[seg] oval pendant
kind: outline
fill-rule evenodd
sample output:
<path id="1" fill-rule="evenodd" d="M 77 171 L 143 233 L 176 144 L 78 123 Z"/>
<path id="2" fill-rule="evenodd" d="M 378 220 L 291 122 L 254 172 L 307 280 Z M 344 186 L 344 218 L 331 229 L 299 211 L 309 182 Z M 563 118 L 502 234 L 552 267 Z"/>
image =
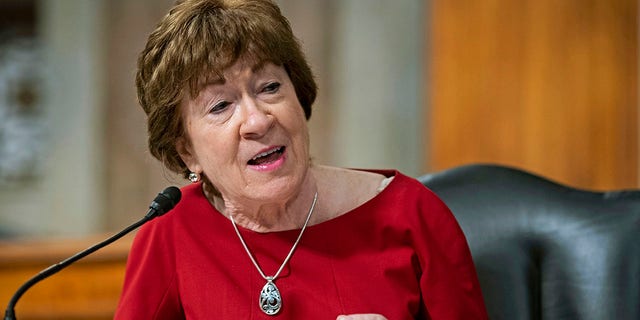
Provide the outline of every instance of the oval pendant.
<path id="1" fill-rule="evenodd" d="M 280 310 L 282 305 L 282 301 L 280 293 L 278 289 L 274 283 L 269 280 L 261 290 L 259 302 L 261 310 L 268 315 L 273 315 L 277 314 Z"/>

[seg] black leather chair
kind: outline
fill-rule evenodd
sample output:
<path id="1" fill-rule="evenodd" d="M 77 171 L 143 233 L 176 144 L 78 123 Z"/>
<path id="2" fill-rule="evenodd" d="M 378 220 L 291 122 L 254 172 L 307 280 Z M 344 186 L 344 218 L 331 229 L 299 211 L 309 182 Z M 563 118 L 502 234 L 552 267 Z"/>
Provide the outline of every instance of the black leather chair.
<path id="1" fill-rule="evenodd" d="M 640 319 L 640 191 L 591 192 L 564 186 L 541 177 L 513 168 L 491 165 L 469 165 L 423 176 L 418 179 L 442 198 L 455 215 L 467 238 L 478 274 L 490 319 Z"/>

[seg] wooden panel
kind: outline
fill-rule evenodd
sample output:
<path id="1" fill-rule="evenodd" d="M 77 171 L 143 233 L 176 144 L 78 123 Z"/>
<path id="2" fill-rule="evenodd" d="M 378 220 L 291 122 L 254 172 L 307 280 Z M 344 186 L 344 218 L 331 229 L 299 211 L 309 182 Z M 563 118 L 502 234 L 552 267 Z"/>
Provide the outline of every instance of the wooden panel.
<path id="1" fill-rule="evenodd" d="M 16 317 L 21 320 L 36 319 L 83 319 L 87 320 L 112 319 L 119 297 L 124 277 L 127 253 L 133 236 L 128 236 L 108 246 L 33 286 L 18 302 L 15 309 Z M 0 301 L 5 308 L 13 294 L 22 284 L 42 270 L 108 237 L 98 236 L 87 239 L 8 242 L 0 243 Z"/>
<path id="2" fill-rule="evenodd" d="M 430 48 L 428 101 L 430 110 L 427 114 L 430 132 L 425 133 L 430 148 L 426 156 L 426 170 L 436 170 L 473 162 L 490 162 L 515 165 L 575 186 L 598 189 L 638 187 L 637 4 L 635 0 L 562 0 L 515 0 L 460 1 L 433 0 L 429 9 L 431 23 L 427 38 Z"/>

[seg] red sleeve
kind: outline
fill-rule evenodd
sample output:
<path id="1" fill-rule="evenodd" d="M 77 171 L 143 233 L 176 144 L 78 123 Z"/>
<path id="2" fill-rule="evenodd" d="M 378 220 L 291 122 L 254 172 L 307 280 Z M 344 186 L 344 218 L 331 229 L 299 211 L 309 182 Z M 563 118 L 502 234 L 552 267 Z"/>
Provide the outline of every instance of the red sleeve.
<path id="1" fill-rule="evenodd" d="M 149 223 L 141 228 L 137 233 L 128 257 L 124 284 L 118 307 L 114 319 L 168 319 L 184 319 L 179 296 L 175 266 L 174 251 L 168 228 L 159 228 L 161 216 L 158 220 Z"/>
<path id="2" fill-rule="evenodd" d="M 430 319 L 488 319 L 479 283 L 471 255 L 465 237 L 454 216 L 445 204 L 434 194 L 430 190 L 426 190 L 419 198 L 418 216 L 420 229 L 416 245 L 422 270 L 420 277 L 420 285 L 424 305 Z"/>

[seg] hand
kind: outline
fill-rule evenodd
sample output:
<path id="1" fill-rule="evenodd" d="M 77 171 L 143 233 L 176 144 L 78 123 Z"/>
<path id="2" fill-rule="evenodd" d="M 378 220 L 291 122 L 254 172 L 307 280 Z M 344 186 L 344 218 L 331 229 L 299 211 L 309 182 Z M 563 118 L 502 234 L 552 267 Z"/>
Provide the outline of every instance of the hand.
<path id="1" fill-rule="evenodd" d="M 377 314 L 354 314 L 350 315 L 342 315 L 338 316 L 336 320 L 387 320 L 387 318 L 381 315 Z"/>

